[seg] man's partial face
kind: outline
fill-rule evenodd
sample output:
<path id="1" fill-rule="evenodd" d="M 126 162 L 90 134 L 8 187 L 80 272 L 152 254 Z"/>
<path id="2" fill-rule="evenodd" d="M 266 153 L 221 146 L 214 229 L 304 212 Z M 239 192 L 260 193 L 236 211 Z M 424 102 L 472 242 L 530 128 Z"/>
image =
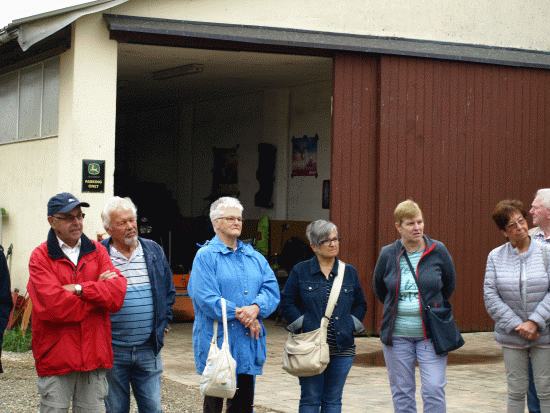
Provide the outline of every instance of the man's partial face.
<path id="1" fill-rule="evenodd" d="M 137 241 L 138 236 L 137 221 L 135 214 L 131 211 L 124 211 L 119 209 L 111 213 L 110 218 L 110 228 L 105 229 L 112 238 L 114 245 L 123 245 L 130 246 L 134 245 Z"/>
<path id="2" fill-rule="evenodd" d="M 550 212 L 544 206 L 540 198 L 536 198 L 532 203 L 532 207 L 529 212 L 533 217 L 533 226 L 547 226 L 550 222 Z"/>
<path id="3" fill-rule="evenodd" d="M 58 213 L 48 217 L 48 222 L 58 238 L 60 239 L 66 244 L 72 248 L 75 247 L 82 235 L 83 231 L 83 216 L 80 205 L 67 213 Z"/>

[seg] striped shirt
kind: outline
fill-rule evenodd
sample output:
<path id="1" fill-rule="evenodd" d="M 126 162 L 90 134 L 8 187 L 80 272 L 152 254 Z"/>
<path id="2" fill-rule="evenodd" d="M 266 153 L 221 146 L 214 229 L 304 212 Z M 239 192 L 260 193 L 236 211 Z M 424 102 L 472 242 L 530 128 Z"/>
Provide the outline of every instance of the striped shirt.
<path id="1" fill-rule="evenodd" d="M 550 237 L 546 237 L 544 232 L 539 228 L 536 233 L 532 236 L 533 239 L 544 242 L 550 243 Z"/>
<path id="2" fill-rule="evenodd" d="M 154 317 L 154 309 L 151 285 L 141 244 L 140 243 L 129 259 L 128 259 L 111 245 L 110 254 L 113 264 L 127 280 L 127 290 L 123 306 L 119 312 L 111 314 L 112 336 L 112 340 L 113 344 L 121 346 L 135 346 L 143 344 L 150 338 L 153 331 Z"/>

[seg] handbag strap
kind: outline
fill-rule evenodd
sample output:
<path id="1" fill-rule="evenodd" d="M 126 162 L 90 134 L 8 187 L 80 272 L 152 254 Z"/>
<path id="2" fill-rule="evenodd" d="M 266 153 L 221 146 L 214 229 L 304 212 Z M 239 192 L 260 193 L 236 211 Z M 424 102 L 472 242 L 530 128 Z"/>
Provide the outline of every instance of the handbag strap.
<path id="1" fill-rule="evenodd" d="M 343 281 L 345 269 L 345 263 L 339 259 L 338 266 L 338 273 L 334 281 L 329 297 L 325 313 L 325 317 L 328 321 L 331 317 L 340 292 Z"/>
<path id="2" fill-rule="evenodd" d="M 418 284 L 416 276 L 416 272 L 413 267 L 408 256 L 406 249 L 405 248 L 404 255 L 404 256 L 409 266 L 413 279 L 417 286 L 420 299 L 422 304 L 425 308 L 430 308 L 423 302 L 422 295 L 420 290 L 420 286 Z"/>
<path id="3" fill-rule="evenodd" d="M 221 298 L 221 302 L 222 314 L 224 333 L 224 340 L 222 344 L 223 345 L 227 343 L 227 346 L 229 346 L 229 337 L 228 333 L 227 320 L 226 301 L 222 296 Z M 214 319 L 213 328 L 213 334 L 212 343 L 216 345 L 217 345 L 217 337 L 218 321 Z"/>

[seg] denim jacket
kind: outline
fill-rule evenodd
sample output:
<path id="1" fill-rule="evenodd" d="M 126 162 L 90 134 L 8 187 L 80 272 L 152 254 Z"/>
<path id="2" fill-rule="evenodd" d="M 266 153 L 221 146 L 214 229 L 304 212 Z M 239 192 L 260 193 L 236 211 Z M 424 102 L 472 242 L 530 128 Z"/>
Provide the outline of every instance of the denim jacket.
<path id="1" fill-rule="evenodd" d="M 164 345 L 164 329 L 168 327 L 173 318 L 173 312 L 172 307 L 175 301 L 175 288 L 173 282 L 172 272 L 170 268 L 162 247 L 153 241 L 139 237 L 138 239 L 142 246 L 153 295 L 154 314 L 154 337 L 153 348 L 156 355 Z M 101 242 L 106 248 L 110 256 L 110 237 Z"/>
<path id="2" fill-rule="evenodd" d="M 334 278 L 338 273 L 338 259 L 335 263 L 328 281 L 322 272 L 317 257 L 315 256 L 310 259 L 299 263 L 293 268 L 281 295 L 281 313 L 289 324 L 288 329 L 292 332 L 298 331 L 301 327 L 302 332 L 312 331 L 320 327 L 321 320 L 324 316 L 328 300 L 327 293 L 327 286 L 333 284 Z M 367 304 L 357 275 L 356 268 L 346 263 L 343 282 L 337 302 L 332 315 L 335 331 L 337 344 L 339 352 L 354 345 L 354 332 L 363 332 L 364 328 L 361 323 L 367 310 Z"/>

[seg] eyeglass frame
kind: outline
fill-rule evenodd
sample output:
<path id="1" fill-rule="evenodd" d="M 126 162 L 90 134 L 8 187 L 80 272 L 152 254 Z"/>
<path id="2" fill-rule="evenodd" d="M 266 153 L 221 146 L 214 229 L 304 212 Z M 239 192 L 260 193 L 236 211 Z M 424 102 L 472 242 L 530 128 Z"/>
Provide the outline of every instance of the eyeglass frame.
<path id="1" fill-rule="evenodd" d="M 321 245 L 326 246 L 333 244 L 339 244 L 341 240 L 341 237 L 334 237 L 336 238 L 328 239 L 329 238 L 319 241 L 320 246 Z"/>
<path id="2" fill-rule="evenodd" d="M 245 220 L 241 217 L 227 217 L 224 216 L 216 218 L 219 219 L 224 219 L 231 223 L 233 223 L 238 222 L 242 224 L 244 221 Z"/>
<path id="3" fill-rule="evenodd" d="M 85 213 L 80 213 L 76 215 L 70 215 L 63 217 L 52 215 L 52 217 L 65 222 L 71 222 L 75 220 L 76 219 L 79 221 L 83 221 L 83 220 L 85 217 Z"/>
<path id="4" fill-rule="evenodd" d="M 528 221 L 522 216 L 517 220 L 513 222 L 505 224 L 505 228 L 510 230 L 515 229 L 516 229 L 518 225 L 520 226 L 524 225 L 525 221 L 526 222 Z"/>

